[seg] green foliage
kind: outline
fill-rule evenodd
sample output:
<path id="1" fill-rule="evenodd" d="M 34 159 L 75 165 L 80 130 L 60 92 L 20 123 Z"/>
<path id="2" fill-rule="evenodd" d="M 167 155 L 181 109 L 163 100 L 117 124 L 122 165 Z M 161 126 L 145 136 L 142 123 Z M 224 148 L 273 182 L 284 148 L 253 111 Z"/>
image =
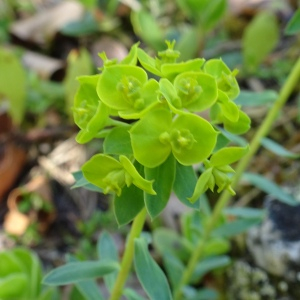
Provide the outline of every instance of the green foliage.
<path id="1" fill-rule="evenodd" d="M 177 43 L 176 48 L 181 54 L 181 60 L 185 60 L 190 58 L 197 57 L 197 52 L 200 52 L 203 42 L 206 33 L 214 28 L 224 15 L 227 9 L 227 0 L 205 0 L 197 1 L 191 0 L 187 1 L 183 0 L 177 0 L 174 4 L 177 12 L 173 18 L 177 20 L 183 19 L 182 14 L 187 21 L 178 22 L 175 24 L 169 24 L 166 26 L 159 19 L 163 19 L 165 10 L 167 10 L 167 6 L 165 3 L 158 1 L 153 7 L 159 7 L 157 11 L 152 9 L 152 5 L 149 4 L 150 1 L 144 1 L 139 9 L 133 10 L 131 14 L 131 22 L 135 32 L 147 45 L 157 51 L 161 51 L 164 47 L 163 40 L 176 36 Z"/>
<path id="2" fill-rule="evenodd" d="M 47 274 L 43 281 L 44 284 L 51 285 L 63 285 L 73 283 L 90 279 L 98 278 L 118 270 L 119 265 L 112 261 L 85 261 L 83 262 L 71 262 L 63 266 L 59 267 Z"/>
<path id="3" fill-rule="evenodd" d="M 175 42 L 167 42 L 168 49 L 158 52 L 158 57 L 152 58 L 135 44 L 125 59 L 119 63 L 115 60 L 108 60 L 105 53 L 99 54 L 105 62 L 100 74 L 80 77 L 78 90 L 75 96 L 74 109 L 74 119 L 80 130 L 76 140 L 83 144 L 94 138 L 103 137 L 103 153 L 96 154 L 81 168 L 85 179 L 105 193 L 111 193 L 114 197 L 114 209 L 119 225 L 125 224 L 132 220 L 144 206 L 152 218 L 157 217 L 166 205 L 173 189 L 179 196 L 179 200 L 194 208 L 200 196 L 209 188 L 213 191 L 216 184 L 219 192 L 226 188 L 230 190 L 231 179 L 227 174 L 235 171 L 228 165 L 238 160 L 246 153 L 247 149 L 231 148 L 213 154 L 219 132 L 215 129 L 214 124 L 223 124 L 227 130 L 237 133 L 243 133 L 249 129 L 250 120 L 233 101 L 239 95 L 239 88 L 235 76 L 237 72 L 229 69 L 223 61 L 214 58 L 206 62 L 202 59 L 195 59 L 177 63 L 180 53 L 174 49 Z M 202 174 L 196 185 L 195 174 L 191 166 L 198 163 L 203 163 L 208 171 Z M 197 113 L 211 108 L 211 122 L 200 117 Z M 182 171 L 190 181 L 186 188 L 179 180 Z M 77 185 L 87 185 L 82 177 Z M 160 77 L 156 79 L 150 77 L 150 73 Z M 137 66 L 137 61 L 141 63 L 142 67 Z M 116 116 L 122 118 L 117 120 Z M 129 125 L 127 119 L 131 120 Z"/>
<path id="4" fill-rule="evenodd" d="M 250 73 L 256 70 L 266 57 L 274 48 L 277 44 L 279 39 L 279 29 L 277 21 L 275 15 L 267 11 L 263 11 L 258 13 L 247 27 L 243 36 L 243 54 L 245 67 Z"/>
<path id="5" fill-rule="evenodd" d="M 285 34 L 290 35 L 298 34 L 300 31 L 300 9 L 298 9 L 294 14 L 292 18 L 287 25 L 287 27 L 285 29 Z"/>
<path id="6" fill-rule="evenodd" d="M 10 114 L 13 120 L 16 124 L 20 124 L 23 119 L 25 111 L 26 85 L 26 74 L 24 69 L 22 66 L 20 61 L 14 53 L 5 49 L 6 48 L 0 48 L 0 66 L 1 64 L 0 73 L 0 104 L 7 101 L 8 105 Z"/>
<path id="7" fill-rule="evenodd" d="M 135 254 L 134 259 L 135 267 L 137 274 L 138 278 L 147 294 L 151 300 L 161 299 L 164 300 L 171 300 L 172 298 L 171 293 L 168 282 L 164 274 L 149 253 L 146 240 L 141 238 L 135 240 Z"/>
<path id="8" fill-rule="evenodd" d="M 235 77 L 238 72 L 230 70 L 222 60 L 214 59 L 207 61 L 199 58 L 176 63 L 181 53 L 174 49 L 175 42 L 166 42 L 168 49 L 158 52 L 157 58 L 152 58 L 135 44 L 126 58 L 121 61 L 107 59 L 105 53 L 99 54 L 104 62 L 104 66 L 97 75 L 78 77 L 79 87 L 75 95 L 74 108 L 74 119 L 80 130 L 76 138 L 78 142 L 85 143 L 95 138 L 103 138 L 103 152 L 96 154 L 82 166 L 82 171 L 74 174 L 77 181 L 74 187 L 85 187 L 112 195 L 114 213 L 119 226 L 125 225 L 134 219 L 134 223 L 140 221 L 146 210 L 152 219 L 156 218 L 168 204 L 172 190 L 176 193 L 180 201 L 193 208 L 200 209 L 200 198 L 208 188 L 213 191 L 218 187 L 218 192 L 227 189 L 234 193 L 230 185 L 234 171 L 229 165 L 239 160 L 247 151 L 247 147 L 223 147 L 220 142 L 217 149 L 217 141 L 223 134 L 217 129 L 216 124 L 221 124 L 234 133 L 245 133 L 250 125 L 250 120 L 234 102 L 239 93 L 239 88 Z M 75 284 L 77 292 L 82 295 L 87 286 L 92 285 L 94 278 L 103 276 L 106 285 L 112 294 L 112 299 L 123 293 L 130 299 L 141 299 L 133 291 L 126 289 L 122 291 L 115 290 L 124 271 L 117 273 L 118 259 L 114 244 L 110 236 L 105 233 L 101 236 L 98 248 L 100 261 L 71 262 L 49 273 L 43 281 L 50 285 Z M 149 254 L 145 240 L 135 240 L 130 236 L 128 255 L 134 255 L 136 273 L 145 291 L 151 299 L 171 299 L 171 293 L 165 275 Z M 202 222 L 194 217 L 185 221 L 184 230 L 188 236 L 181 240 L 173 233 L 167 237 L 162 231 L 162 246 L 168 240 L 170 245 L 175 241 L 180 247 L 180 259 L 186 260 L 192 252 L 196 242 L 201 236 Z M 205 256 L 210 257 L 225 253 L 229 248 L 229 243 L 222 235 L 210 237 L 205 247 Z M 175 258 L 167 261 L 166 268 L 174 265 L 179 271 L 183 267 L 177 257 L 178 251 L 172 252 L 170 247 L 167 252 L 172 254 Z M 204 170 L 198 180 L 193 165 L 203 164 Z M 199 112 L 210 110 L 211 119 L 207 120 L 199 116 Z M 174 288 L 179 279 L 169 273 Z M 197 227 L 201 231 L 190 231 L 188 224 Z M 217 106 L 218 114 L 214 113 Z"/>
<path id="9" fill-rule="evenodd" d="M 261 175 L 252 173 L 245 173 L 243 176 L 244 179 L 266 193 L 275 197 L 280 201 L 286 203 L 290 205 L 298 205 L 299 203 L 293 196 L 288 193 L 282 188 L 272 181 Z"/>
<path id="10" fill-rule="evenodd" d="M 56 293 L 54 289 L 43 289 L 41 284 L 42 276 L 42 271 L 40 262 L 37 256 L 31 251 L 21 248 L 16 248 L 0 252 L 0 298 L 4 300 L 11 300 L 15 299 L 24 300 L 30 299 L 45 300 L 53 300 Z"/>

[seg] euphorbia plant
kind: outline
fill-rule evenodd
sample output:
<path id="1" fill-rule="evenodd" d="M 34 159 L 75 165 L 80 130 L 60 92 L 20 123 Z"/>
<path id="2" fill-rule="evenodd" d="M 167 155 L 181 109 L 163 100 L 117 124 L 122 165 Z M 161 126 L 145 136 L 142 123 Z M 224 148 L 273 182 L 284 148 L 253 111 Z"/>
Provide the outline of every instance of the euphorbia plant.
<path id="1" fill-rule="evenodd" d="M 130 232 L 118 275 L 111 289 L 111 299 L 120 299 L 123 289 L 134 255 L 143 257 L 143 243 L 134 241 L 140 234 L 147 214 L 153 219 L 158 216 L 168 203 L 172 190 L 180 201 L 195 209 L 200 209 L 200 196 L 208 189 L 219 192 L 226 190 L 234 194 L 231 184 L 234 169 L 229 165 L 241 159 L 247 151 L 247 147 L 227 147 L 216 125 L 224 126 L 226 130 L 235 134 L 245 133 L 250 127 L 250 118 L 233 102 L 239 92 L 239 87 L 235 78 L 237 71 L 231 71 L 221 59 L 204 60 L 199 58 L 177 63 L 180 53 L 174 50 L 174 42 L 166 42 L 167 49 L 158 53 L 156 58 L 151 57 L 135 44 L 125 59 L 120 62 L 108 59 L 104 53 L 100 54 L 104 62 L 104 66 L 98 75 L 79 77 L 80 86 L 75 97 L 74 112 L 74 119 L 80 130 L 76 138 L 79 143 L 85 143 L 95 138 L 103 138 L 103 151 L 95 155 L 81 167 L 85 179 L 102 190 L 106 194 L 112 194 L 113 207 L 117 222 L 121 226 L 134 220 Z M 151 286 L 144 282 L 146 277 L 141 273 L 139 263 L 148 261 L 134 257 L 138 276 L 149 297 L 154 300 Z M 198 179 L 194 167 L 202 164 L 202 172 Z M 209 111 L 209 118 L 202 117 L 203 111 Z M 113 272 L 116 268 L 111 268 L 109 272 Z M 153 274 L 148 274 L 148 278 L 152 278 Z"/>

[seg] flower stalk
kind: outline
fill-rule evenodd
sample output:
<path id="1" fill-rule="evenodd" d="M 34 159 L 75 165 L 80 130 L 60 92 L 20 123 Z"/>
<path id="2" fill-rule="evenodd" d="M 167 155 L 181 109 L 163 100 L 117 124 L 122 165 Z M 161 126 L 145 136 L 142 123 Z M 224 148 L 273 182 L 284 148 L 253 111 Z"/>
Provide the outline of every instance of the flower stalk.
<path id="1" fill-rule="evenodd" d="M 119 272 L 109 300 L 117 300 L 121 298 L 124 286 L 130 270 L 132 263 L 134 255 L 134 239 L 139 237 L 144 225 L 146 218 L 146 209 L 144 208 L 135 218 L 132 224 L 130 232 L 128 238 L 121 264 L 120 270 Z"/>

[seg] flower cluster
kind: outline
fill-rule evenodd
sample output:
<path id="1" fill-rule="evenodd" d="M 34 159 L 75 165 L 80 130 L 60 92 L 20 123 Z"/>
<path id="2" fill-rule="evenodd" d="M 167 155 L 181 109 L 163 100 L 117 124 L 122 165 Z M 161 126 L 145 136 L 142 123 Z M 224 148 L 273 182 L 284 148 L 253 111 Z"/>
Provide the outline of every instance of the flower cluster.
<path id="1" fill-rule="evenodd" d="M 145 202 L 147 209 L 162 198 L 168 197 L 178 173 L 184 168 L 190 169 L 194 164 L 203 163 L 205 169 L 188 198 L 193 204 L 206 189 L 214 190 L 215 184 L 218 188 L 218 192 L 226 188 L 233 192 L 230 186 L 231 179 L 230 174 L 235 171 L 228 165 L 240 158 L 246 152 L 244 148 L 232 147 L 215 150 L 220 134 L 214 125 L 222 124 L 226 131 L 236 134 L 246 133 L 250 126 L 250 118 L 233 102 L 239 93 L 239 87 L 235 77 L 237 72 L 231 71 L 221 59 L 204 60 L 199 58 L 177 63 L 180 53 L 174 49 L 175 42 L 166 42 L 168 47 L 165 51 L 158 52 L 158 56 L 153 58 L 140 48 L 137 44 L 133 45 L 127 57 L 120 62 L 107 59 L 105 53 L 99 54 L 105 63 L 99 75 L 78 77 L 80 86 L 75 97 L 74 110 L 74 119 L 80 130 L 76 138 L 79 143 L 85 143 L 95 138 L 104 138 L 103 153 L 95 155 L 82 167 L 83 174 L 88 181 L 101 188 L 104 193 L 114 193 L 118 199 L 125 189 L 127 197 L 131 186 L 143 191 L 146 199 L 153 199 Z M 199 113 L 209 109 L 210 120 L 204 119 Z M 168 180 L 159 176 L 165 168 L 169 169 Z M 162 188 L 158 185 L 164 185 L 164 179 L 169 187 Z"/>

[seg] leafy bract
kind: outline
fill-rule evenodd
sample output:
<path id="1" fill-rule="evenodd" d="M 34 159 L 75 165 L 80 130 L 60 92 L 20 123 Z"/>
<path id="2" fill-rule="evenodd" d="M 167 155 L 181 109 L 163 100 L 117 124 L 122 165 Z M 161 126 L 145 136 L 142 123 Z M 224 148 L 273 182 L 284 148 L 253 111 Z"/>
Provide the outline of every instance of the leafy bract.
<path id="1" fill-rule="evenodd" d="M 171 152 L 180 163 L 184 165 L 191 165 L 202 161 L 210 155 L 216 143 L 217 133 L 209 123 L 200 117 L 193 114 L 183 114 L 172 120 L 172 115 L 167 109 L 159 109 L 148 113 L 131 128 L 130 132 L 132 143 L 133 152 L 137 160 L 146 167 L 153 168 L 163 163 L 167 158 Z"/>
<path id="2" fill-rule="evenodd" d="M 109 109 L 100 100 L 95 90 L 97 83 L 99 79 L 99 75 L 93 75 L 91 76 L 82 76 L 78 78 L 79 83 L 79 87 L 75 95 L 73 110 L 74 121 L 78 126 L 81 130 L 78 134 L 76 138 L 77 142 L 81 143 L 85 143 L 91 140 L 106 124 L 108 119 L 109 113 Z"/>
<path id="3" fill-rule="evenodd" d="M 144 106 L 143 100 L 141 97 L 141 89 L 146 82 L 148 78 L 146 72 L 142 69 L 136 66 L 126 65 L 114 65 L 104 68 L 97 85 L 97 92 L 100 98 L 107 106 L 120 111 L 125 111 L 133 109 L 139 110 L 145 107 Z"/>
<path id="4" fill-rule="evenodd" d="M 133 184 L 151 194 L 156 194 L 152 187 L 152 182 L 145 180 L 138 172 L 134 166 L 126 156 L 120 155 L 120 162 L 109 156 L 102 154 L 97 154 L 84 164 L 82 168 L 83 174 L 88 181 L 97 186 L 101 188 L 105 193 L 114 192 L 119 196 L 121 195 L 122 189 L 125 185 L 128 187 Z"/>
<path id="5" fill-rule="evenodd" d="M 221 59 L 212 59 L 208 61 L 207 61 L 204 66 L 204 71 L 209 74 L 213 76 L 217 81 L 218 89 L 225 93 L 228 97 L 230 99 L 235 99 L 238 95 L 240 90 L 237 82 L 235 77 L 236 75 L 236 71 L 231 71 Z"/>
<path id="6" fill-rule="evenodd" d="M 233 163 L 239 160 L 247 153 L 248 149 L 248 147 L 243 148 L 241 147 L 229 147 L 227 148 L 223 148 L 221 149 L 217 152 L 212 155 L 210 159 L 210 165 L 216 167 L 218 167 L 228 165 Z"/>
<path id="7" fill-rule="evenodd" d="M 193 112 L 205 110 L 206 109 L 213 105 L 213 104 L 217 99 L 217 86 L 216 82 L 212 76 L 199 72 L 183 72 L 174 79 L 174 85 L 176 89 L 181 102 L 181 106 Z"/>

